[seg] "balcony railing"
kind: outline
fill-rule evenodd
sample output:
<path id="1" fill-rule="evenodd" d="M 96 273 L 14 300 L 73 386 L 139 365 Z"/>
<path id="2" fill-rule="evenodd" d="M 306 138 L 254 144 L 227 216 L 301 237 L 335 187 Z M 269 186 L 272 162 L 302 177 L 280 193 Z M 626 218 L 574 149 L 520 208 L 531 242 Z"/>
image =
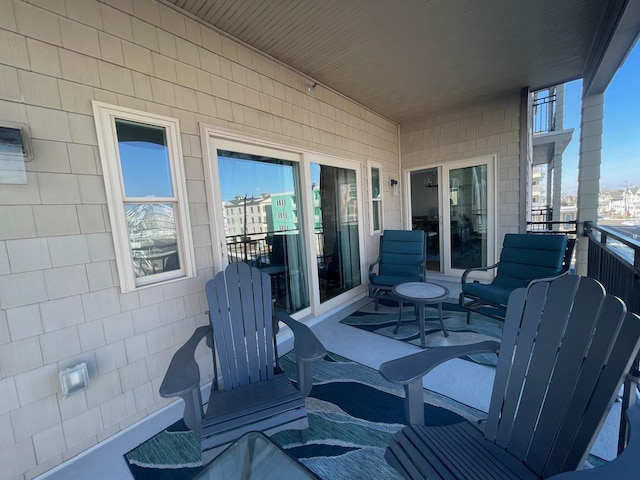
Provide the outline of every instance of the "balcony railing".
<path id="1" fill-rule="evenodd" d="M 552 222 L 553 214 L 552 216 L 553 211 L 551 207 L 542 207 L 540 208 L 536 208 L 531 210 L 531 220 L 527 224 L 527 230 L 529 233 L 547 230 L 549 231 L 553 229 Z"/>
<path id="2" fill-rule="evenodd" d="M 552 94 L 542 97 L 539 96 L 533 99 L 533 133 L 544 133 L 556 130 L 555 129 L 556 113 L 556 94 Z"/>
<path id="3" fill-rule="evenodd" d="M 273 242 L 269 240 L 275 236 L 284 235 L 297 235 L 301 232 L 297 230 L 259 232 L 242 235 L 231 235 L 226 237 L 226 242 L 228 258 L 229 263 L 243 261 L 254 265 L 265 264 L 269 264 L 274 254 L 284 255 L 284 252 L 273 252 Z M 315 247 L 317 256 L 321 256 L 324 249 L 324 235 L 322 230 L 318 229 L 315 233 L 316 241 Z"/>
<path id="4" fill-rule="evenodd" d="M 531 220 L 527 222 L 527 233 L 566 233 L 573 239 L 577 233 L 577 220 L 557 221 L 552 221 L 552 207 L 545 207 L 543 208 L 531 210 Z"/>
<path id="5" fill-rule="evenodd" d="M 633 238 L 613 228 L 598 225 L 591 222 L 585 222 L 585 234 L 589 239 L 587 275 L 598 280 L 604 285 L 608 292 L 618 296 L 625 301 L 630 311 L 640 314 L 640 241 Z"/>
<path id="6" fill-rule="evenodd" d="M 626 304 L 629 311 L 640 314 L 640 242 L 630 236 L 610 227 L 601 226 L 591 222 L 585 222 L 584 229 L 584 236 L 589 238 L 587 276 L 596 279 L 601 282 L 607 291 L 621 298 Z M 640 356 L 634 363 L 632 371 L 625 383 L 622 401 L 622 411 L 626 410 L 635 400 L 640 372 Z M 626 441 L 627 423 L 623 417 L 620 423 L 620 431 L 618 445 L 618 452 L 623 451 Z"/>

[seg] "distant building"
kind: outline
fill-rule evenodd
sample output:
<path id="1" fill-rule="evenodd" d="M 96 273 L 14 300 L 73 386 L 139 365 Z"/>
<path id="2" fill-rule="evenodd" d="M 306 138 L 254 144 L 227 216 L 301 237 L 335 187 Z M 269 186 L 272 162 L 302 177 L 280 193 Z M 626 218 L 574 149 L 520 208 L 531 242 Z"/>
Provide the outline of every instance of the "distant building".
<path id="1" fill-rule="evenodd" d="M 599 194 L 599 203 L 598 214 L 622 218 L 634 218 L 640 215 L 640 187 L 634 185 L 623 189 L 608 191 L 601 191 Z"/>
<path id="2" fill-rule="evenodd" d="M 247 235 L 266 233 L 274 230 L 273 221 L 273 216 L 271 212 L 272 206 L 272 199 L 270 194 L 265 193 L 258 197 L 239 196 L 231 200 L 224 203 L 225 213 L 225 233 L 227 237 L 234 236 L 240 237 Z"/>

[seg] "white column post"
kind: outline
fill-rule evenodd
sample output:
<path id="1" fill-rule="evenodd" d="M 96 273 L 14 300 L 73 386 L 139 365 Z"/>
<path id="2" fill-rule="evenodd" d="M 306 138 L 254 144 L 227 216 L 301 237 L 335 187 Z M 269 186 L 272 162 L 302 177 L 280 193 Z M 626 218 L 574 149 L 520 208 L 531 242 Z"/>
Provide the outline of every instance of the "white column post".
<path id="1" fill-rule="evenodd" d="M 581 236 L 582 228 L 585 221 L 597 221 L 598 199 L 600 174 L 602 139 L 604 111 L 604 94 L 596 94 L 585 96 L 583 92 L 582 102 L 578 174 L 578 205 L 577 209 L 578 229 L 578 238 L 576 258 L 576 272 L 580 275 L 587 275 L 587 261 L 588 243 L 585 238 Z"/>

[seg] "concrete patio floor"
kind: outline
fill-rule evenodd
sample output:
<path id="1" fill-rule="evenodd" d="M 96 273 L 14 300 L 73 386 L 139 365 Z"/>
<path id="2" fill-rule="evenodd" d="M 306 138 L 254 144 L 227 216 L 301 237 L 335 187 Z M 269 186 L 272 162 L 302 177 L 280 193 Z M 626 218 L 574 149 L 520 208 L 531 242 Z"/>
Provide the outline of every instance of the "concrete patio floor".
<path id="1" fill-rule="evenodd" d="M 63 480 L 71 478 L 90 478 L 94 480 L 133 479 L 123 458 L 124 454 L 180 417 L 182 412 L 182 402 L 175 402 L 155 413 L 153 417 L 142 423 L 134 425 L 97 446 L 93 447 L 71 460 L 38 477 L 42 480 Z M 375 369 L 383 362 L 419 351 L 419 347 L 349 326 L 341 324 L 341 320 L 371 300 L 363 297 L 347 307 L 333 313 L 314 326 L 313 330 L 328 350 Z M 494 374 L 494 368 L 463 360 L 457 359 L 437 367 L 424 378 L 424 387 L 482 411 L 487 411 Z M 621 403 L 616 401 L 592 450 L 593 455 L 610 460 L 616 456 L 618 426 Z M 450 302 L 456 303 L 459 290 L 459 283 L 446 283 L 450 291 Z M 292 342 L 284 342 L 282 352 Z"/>

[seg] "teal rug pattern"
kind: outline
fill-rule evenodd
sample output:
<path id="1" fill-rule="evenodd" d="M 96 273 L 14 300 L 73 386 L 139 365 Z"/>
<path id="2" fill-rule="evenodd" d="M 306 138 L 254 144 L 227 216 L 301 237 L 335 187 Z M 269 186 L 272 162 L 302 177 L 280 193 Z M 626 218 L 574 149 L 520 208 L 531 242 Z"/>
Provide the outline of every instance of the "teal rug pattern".
<path id="1" fill-rule="evenodd" d="M 468 344 L 501 338 L 503 322 L 475 313 L 471 314 L 471 324 L 466 323 L 466 311 L 456 304 L 444 302 L 443 307 L 443 322 L 449 336 L 444 338 L 438 319 L 438 311 L 436 306 L 425 305 L 425 326 L 426 346 L 431 347 Z M 402 312 L 402 321 L 397 333 L 393 333 L 397 323 L 400 310 L 397 302 L 382 298 L 377 312 L 373 300 L 349 316 L 343 319 L 340 323 L 419 346 L 420 342 L 419 328 L 413 305 L 404 305 Z M 495 366 L 497 358 L 492 354 L 477 354 L 466 359 L 485 365 Z"/>
<path id="2" fill-rule="evenodd" d="M 301 444 L 299 430 L 290 430 L 277 433 L 271 438 L 291 455 L 326 480 L 369 480 L 373 478 L 396 479 L 401 477 L 383 460 L 384 451 L 392 435 L 404 426 L 403 400 L 404 394 L 403 388 L 388 382 L 377 371 L 334 354 L 329 354 L 321 361 L 315 363 L 313 368 L 314 386 L 306 402 L 310 425 L 307 443 Z M 179 421 L 124 456 L 135 479 L 185 480 L 193 477 L 201 468 L 198 438 Z M 425 390 L 425 416 L 427 425 L 442 425 L 480 418 L 482 413 L 438 394 Z M 291 353 L 281 359 L 282 368 L 295 379 L 295 362 Z"/>

